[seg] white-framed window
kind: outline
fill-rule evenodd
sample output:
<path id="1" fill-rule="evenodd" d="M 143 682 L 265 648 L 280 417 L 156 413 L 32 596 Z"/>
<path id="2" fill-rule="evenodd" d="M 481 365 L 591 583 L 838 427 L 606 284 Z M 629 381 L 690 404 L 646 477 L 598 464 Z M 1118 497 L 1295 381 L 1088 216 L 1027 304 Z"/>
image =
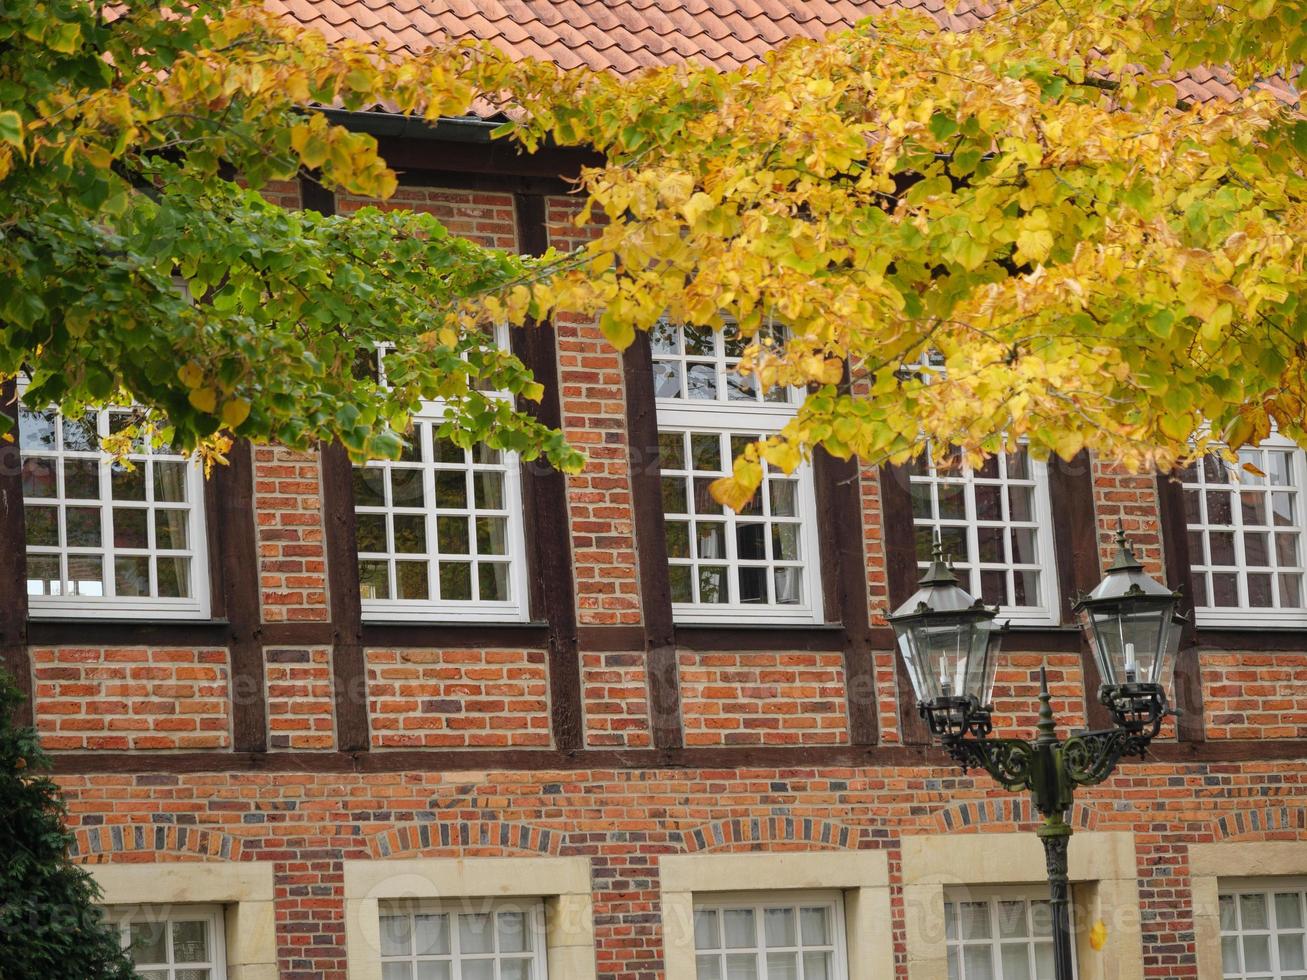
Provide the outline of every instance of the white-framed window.
<path id="1" fill-rule="evenodd" d="M 949 980 L 1055 980 L 1051 908 L 1047 899 L 1035 899 L 1018 887 L 945 895 L 945 931 Z"/>
<path id="2" fill-rule="evenodd" d="M 437 435 L 445 414 L 442 402 L 429 402 L 415 418 L 402 459 L 373 461 L 354 467 L 353 483 L 362 613 L 366 619 L 406 621 L 523 621 L 528 615 L 520 467 L 517 455 L 481 445 L 466 450 Z M 377 354 L 384 382 L 384 350 Z"/>
<path id="3" fill-rule="evenodd" d="M 1304 589 L 1305 552 L 1303 487 L 1307 487 L 1307 456 L 1291 441 L 1275 434 L 1257 446 L 1238 450 L 1239 463 L 1254 466 L 1263 476 L 1242 468 L 1233 471 L 1221 457 L 1212 454 L 1181 471 L 1196 616 L 1202 624 L 1219 626 L 1298 626 L 1307 625 L 1307 596 Z"/>
<path id="4" fill-rule="evenodd" d="M 1219 890 L 1219 910 L 1221 937 L 1223 980 L 1307 980 L 1307 880 L 1300 879 L 1266 879 L 1237 882 L 1221 882 Z"/>
<path id="5" fill-rule="evenodd" d="M 140 980 L 225 980 L 227 975 L 222 911 L 219 906 L 142 906 L 110 909 L 109 918 L 118 927 L 123 947 L 128 953 Z"/>
<path id="6" fill-rule="evenodd" d="M 847 968 L 842 897 L 837 893 L 778 893 L 733 900 L 729 898 L 694 900 L 694 923 L 696 980 L 847 980 Z"/>
<path id="7" fill-rule="evenodd" d="M 934 539 L 938 536 L 965 589 L 990 605 L 1000 606 L 1000 616 L 1017 624 L 1048 625 L 1060 622 L 1047 465 L 1030 458 L 1024 447 L 990 457 L 979 470 L 966 465 L 956 450 L 923 453 L 908 466 L 918 565 L 924 570 L 930 560 Z"/>
<path id="8" fill-rule="evenodd" d="M 822 620 L 815 496 L 811 467 L 806 463 L 789 476 L 764 464 L 765 478 L 759 491 L 744 509 L 736 513 L 713 501 L 708 489 L 712 482 L 730 472 L 733 459 L 745 445 L 782 428 L 793 415 L 802 394 L 788 389 L 761 390 L 754 376 L 741 376 L 736 369 L 747 343 L 732 333 L 660 322 L 651 334 L 660 456 L 659 463 L 673 609 L 677 621 L 710 623 L 762 619 L 769 623 L 810 623 Z"/>
<path id="9" fill-rule="evenodd" d="M 202 469 L 198 461 L 139 440 L 124 459 L 115 459 L 101 448 L 102 439 L 131 425 L 135 417 L 130 410 L 101 410 L 74 421 L 53 410 L 38 410 L 19 404 L 19 432 L 26 539 L 26 573 L 29 607 L 33 616 L 203 618 L 210 612 Z"/>
<path id="10" fill-rule="evenodd" d="M 539 899 L 464 900 L 437 903 L 396 903 L 381 906 L 380 917 L 382 980 L 547 980 L 544 908 Z"/>

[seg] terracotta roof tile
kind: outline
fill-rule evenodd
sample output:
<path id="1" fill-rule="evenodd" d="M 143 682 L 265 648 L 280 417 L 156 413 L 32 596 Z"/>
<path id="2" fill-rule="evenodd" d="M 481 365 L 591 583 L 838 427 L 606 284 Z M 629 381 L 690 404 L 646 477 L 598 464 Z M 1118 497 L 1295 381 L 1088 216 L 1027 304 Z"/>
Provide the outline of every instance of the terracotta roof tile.
<path id="1" fill-rule="evenodd" d="M 564 68 L 587 66 L 626 75 L 644 68 L 691 60 L 727 69 L 759 61 L 768 50 L 789 37 L 820 37 L 829 31 L 846 27 L 891 6 L 922 11 L 951 29 L 964 30 L 979 24 L 992 8 L 980 0 L 963 0 L 950 12 L 943 0 L 265 0 L 270 11 L 338 40 L 346 37 L 416 52 L 446 40 L 472 38 L 487 40 L 511 55 L 551 60 Z M 1197 69 L 1176 80 L 1181 96 L 1196 101 L 1233 97 L 1236 91 L 1226 73 Z M 1287 101 L 1300 101 L 1302 96 L 1278 78 L 1263 86 Z"/>

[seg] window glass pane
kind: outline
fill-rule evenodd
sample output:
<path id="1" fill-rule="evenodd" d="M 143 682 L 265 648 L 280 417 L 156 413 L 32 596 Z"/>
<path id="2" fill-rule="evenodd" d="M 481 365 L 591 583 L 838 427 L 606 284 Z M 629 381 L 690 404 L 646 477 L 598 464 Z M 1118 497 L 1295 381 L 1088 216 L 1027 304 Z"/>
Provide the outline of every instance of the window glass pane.
<path id="1" fill-rule="evenodd" d="M 129 951 L 134 963 L 145 964 L 167 963 L 167 921 L 148 921 L 146 922 L 132 922 L 129 927 Z"/>
<path id="2" fill-rule="evenodd" d="M 764 932 L 766 947 L 792 947 L 797 945 L 797 926 L 794 908 L 769 908 L 764 911 Z"/>
<path id="3" fill-rule="evenodd" d="M 112 512 L 113 532 L 113 540 L 115 548 L 144 549 L 149 547 L 147 527 L 147 510 L 140 508 L 114 508 Z"/>
<path id="4" fill-rule="evenodd" d="M 694 913 L 694 932 L 696 949 L 716 949 L 720 947 L 720 938 L 718 924 L 718 914 L 716 910 L 697 909 Z"/>
<path id="5" fill-rule="evenodd" d="M 68 583 L 67 594 L 91 597 L 104 596 L 104 566 L 102 557 L 95 556 L 70 554 L 67 559 L 68 573 Z"/>
<path id="6" fill-rule="evenodd" d="M 26 528 L 26 538 L 28 546 L 59 546 L 58 521 L 58 510 L 54 507 L 27 505 L 24 509 Z"/>
<path id="7" fill-rule="evenodd" d="M 755 947 L 757 940 L 755 925 L 755 912 L 751 909 L 726 909 L 722 913 L 724 940 L 724 946 L 728 948 L 744 948 Z"/>
<path id="8" fill-rule="evenodd" d="M 725 957 L 726 967 L 726 980 L 759 980 L 757 968 L 757 958 L 755 954 L 729 954 Z"/>
<path id="9" fill-rule="evenodd" d="M 160 556 L 155 559 L 156 583 L 159 597 L 186 598 L 191 595 L 190 580 L 190 559 L 185 557 L 176 557 Z M 70 570 L 72 565 L 70 560 Z"/>
<path id="10" fill-rule="evenodd" d="M 1277 928 L 1282 929 L 1301 929 L 1303 926 L 1301 894 L 1294 892 L 1275 894 L 1275 912 Z"/>
<path id="11" fill-rule="evenodd" d="M 64 481 L 64 496 L 69 499 L 98 500 L 100 496 L 100 474 L 103 464 L 97 459 L 68 458 L 63 461 Z M 177 463 L 163 464 L 155 463 L 156 468 L 162 465 L 176 466 L 180 468 L 177 479 L 184 492 L 185 482 L 185 464 Z M 162 495 L 156 491 L 155 500 L 184 500 L 184 495 L 175 498 Z"/>
<path id="12" fill-rule="evenodd" d="M 798 957 L 796 953 L 768 953 L 766 957 L 766 980 L 798 980 L 799 974 Z"/>
<path id="13" fill-rule="evenodd" d="M 145 474 L 143 466 L 134 464 L 129 468 L 129 464 L 122 462 L 114 462 L 110 464 L 111 480 L 111 494 L 114 500 L 131 501 L 142 501 L 146 500 L 145 483 Z"/>
<path id="14" fill-rule="evenodd" d="M 114 561 L 115 591 L 118 597 L 143 597 L 150 595 L 149 574 L 150 559 L 146 557 L 119 557 Z"/>
<path id="15" fill-rule="evenodd" d="M 1031 948 L 1026 944 L 1017 944 L 1005 943 L 1000 946 L 1000 953 L 1002 969 L 1002 980 L 1036 980 L 1031 976 L 1030 965 Z"/>
<path id="16" fill-rule="evenodd" d="M 496 918 L 499 952 L 523 952 L 529 949 L 528 936 L 526 928 L 526 919 L 523 913 L 515 911 L 499 912 Z"/>
<path id="17" fill-rule="evenodd" d="M 22 487 L 24 498 L 54 498 L 58 496 L 57 466 L 55 460 L 37 457 L 23 459 L 22 468 Z"/>
<path id="18" fill-rule="evenodd" d="M 173 921 L 172 929 L 173 960 L 179 963 L 196 963 L 205 962 L 210 958 L 207 939 L 207 923 L 203 919 L 194 921 Z"/>
<path id="19" fill-rule="evenodd" d="M 494 939 L 491 917 L 485 913 L 463 913 L 458 916 L 459 946 L 460 954 L 494 952 Z"/>
<path id="20" fill-rule="evenodd" d="M 478 583 L 479 589 L 478 600 L 483 601 L 506 602 L 510 599 L 509 578 L 509 564 L 501 562 L 480 562 L 478 566 Z"/>
<path id="21" fill-rule="evenodd" d="M 389 563 L 384 561 L 360 561 L 359 566 L 360 592 L 362 599 L 388 599 L 390 593 L 388 571 Z"/>

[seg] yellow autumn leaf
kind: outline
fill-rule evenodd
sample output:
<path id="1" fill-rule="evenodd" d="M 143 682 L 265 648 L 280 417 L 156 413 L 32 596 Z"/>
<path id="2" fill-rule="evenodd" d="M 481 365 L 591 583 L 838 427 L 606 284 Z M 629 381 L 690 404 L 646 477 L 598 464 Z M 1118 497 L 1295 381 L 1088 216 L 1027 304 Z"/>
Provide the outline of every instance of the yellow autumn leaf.
<path id="1" fill-rule="evenodd" d="M 197 388 L 203 381 L 203 372 L 199 364 L 194 361 L 188 361 L 178 369 L 177 374 L 180 381 L 189 388 Z"/>
<path id="2" fill-rule="evenodd" d="M 197 410 L 211 415 L 217 407 L 217 394 L 214 388 L 206 386 L 192 389 L 188 394 L 188 401 Z"/>
<path id="3" fill-rule="evenodd" d="M 221 417 L 222 423 L 228 428 L 233 430 L 240 426 L 248 417 L 251 411 L 251 403 L 247 400 L 238 398 L 225 401 L 222 406 Z"/>
<path id="4" fill-rule="evenodd" d="M 1089 941 L 1092 948 L 1096 951 L 1100 951 L 1105 947 L 1108 935 L 1108 931 L 1105 923 L 1101 920 L 1096 920 L 1091 928 L 1089 935 Z"/>
<path id="5" fill-rule="evenodd" d="M 682 205 L 681 210 L 688 224 L 692 226 L 697 224 L 702 216 L 713 208 L 716 203 L 711 196 L 701 191 L 697 191 Z"/>

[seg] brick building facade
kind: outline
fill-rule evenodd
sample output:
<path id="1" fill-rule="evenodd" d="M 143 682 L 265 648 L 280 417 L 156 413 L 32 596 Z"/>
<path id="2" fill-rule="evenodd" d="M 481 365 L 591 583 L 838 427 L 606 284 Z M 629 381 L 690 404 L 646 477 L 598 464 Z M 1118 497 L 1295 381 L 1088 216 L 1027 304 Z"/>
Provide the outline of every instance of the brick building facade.
<path id="1" fill-rule="evenodd" d="M 1180 721 L 1103 785 L 1079 792 L 1070 822 L 1080 977 L 1292 977 L 1303 952 L 1307 874 L 1307 618 L 1301 595 L 1303 452 L 1284 447 L 1284 482 L 1222 490 L 1218 474 L 1128 475 L 1096 461 L 1015 462 L 997 475 L 875 469 L 818 455 L 796 488 L 777 487 L 756 524 L 773 537 L 751 566 L 752 528 L 739 515 L 705 515 L 692 476 L 719 430 L 765 424 L 766 406 L 707 432 L 681 421 L 661 379 L 695 376 L 695 339 L 641 338 L 624 354 L 610 349 L 592 323 L 565 321 L 512 331 L 509 341 L 548 388 L 539 412 L 589 455 L 574 478 L 509 459 L 450 459 L 433 439 L 410 469 L 355 473 L 338 447 L 308 454 L 247 445 L 190 498 L 200 536 L 156 561 L 190 560 L 188 592 L 203 608 L 148 604 L 120 616 L 109 596 L 78 588 L 73 559 L 129 560 L 107 542 L 74 555 L 73 438 L 33 415 L 0 472 L 0 534 L 13 561 L 3 572 L 0 641 L 67 797 L 76 859 L 92 867 L 128 939 L 164 938 L 143 961 L 161 977 L 322 980 L 428 977 L 636 980 L 737 977 L 927 978 L 1026 975 L 1044 961 L 1042 864 L 1029 802 L 960 772 L 926 741 L 881 614 L 913 591 L 922 529 L 954 530 L 983 590 L 1004 589 L 1012 621 L 995 695 L 996 729 L 1030 733 L 1040 666 L 1046 666 L 1062 729 L 1105 724 L 1095 674 L 1065 597 L 1098 581 L 1119 521 L 1155 575 L 1205 598 L 1176 669 Z M 559 174 L 577 161 L 437 138 L 383 138 L 385 156 L 404 173 L 392 206 L 429 210 L 459 234 L 527 253 L 582 240 Z M 284 203 L 345 213 L 369 202 L 331 196 L 309 182 L 272 189 Z M 729 584 L 728 615 L 698 614 L 709 588 Z M 986 533 L 1011 534 L 1000 559 L 985 565 Z M 162 511 L 177 495 L 159 483 L 140 506 Z M 1102 952 L 1084 940 L 1094 919 L 1110 930 Z M 797 575 L 783 562 L 791 533 L 802 542 Z M 118 531 L 118 483 L 99 496 Z M 1224 535 L 1238 536 L 1240 562 L 1223 564 Z M 53 508 L 60 537 L 34 544 Z M 754 566 L 772 576 L 753 610 Z M 734 550 L 709 547 L 729 519 Z M 166 523 L 156 523 L 142 550 L 159 550 Z M 145 596 L 165 599 L 161 564 Z M 53 587 L 41 561 L 64 560 Z M 61 472 L 48 495 L 42 465 Z M 791 492 L 811 506 L 785 510 Z M 204 941 L 181 941 L 200 922 Z"/>

